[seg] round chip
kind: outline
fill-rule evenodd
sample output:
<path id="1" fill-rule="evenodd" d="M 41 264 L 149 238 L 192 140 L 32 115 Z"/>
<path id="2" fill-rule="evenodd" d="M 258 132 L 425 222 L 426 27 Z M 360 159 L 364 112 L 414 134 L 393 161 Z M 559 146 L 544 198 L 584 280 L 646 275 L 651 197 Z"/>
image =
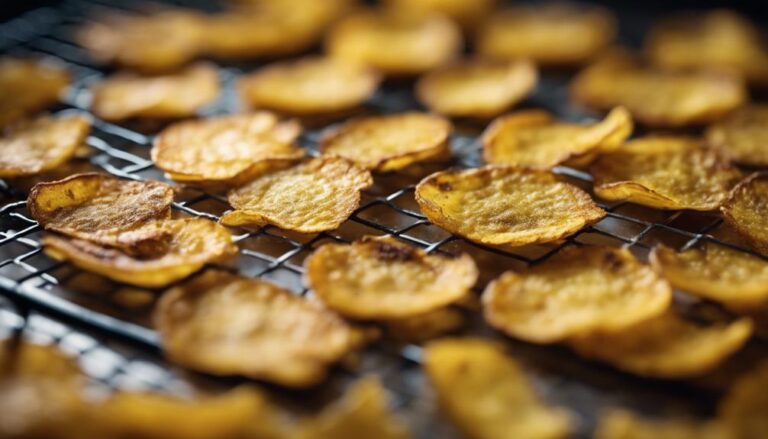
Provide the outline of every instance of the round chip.
<path id="1" fill-rule="evenodd" d="M 693 420 L 676 418 L 662 421 L 653 421 L 640 418 L 628 411 L 617 409 L 610 409 L 609 411 L 601 415 L 593 439 L 723 439 L 728 439 L 732 438 L 725 426 L 715 421 L 703 422 L 697 422 Z"/>
<path id="2" fill-rule="evenodd" d="M 245 186 L 232 190 L 228 195 L 228 201 L 235 210 L 225 213 L 221 219 L 222 224 L 230 226 L 260 226 L 271 224 L 286 230 L 291 230 L 303 233 L 314 233 L 336 229 L 346 220 L 359 205 L 361 197 L 360 191 L 372 185 L 372 178 L 369 172 L 340 157 L 322 156 L 310 160 L 291 168 L 260 176 Z"/>
<path id="3" fill-rule="evenodd" d="M 384 3 L 389 7 L 401 10 L 405 13 L 426 15 L 429 14 L 443 14 L 459 24 L 466 31 L 473 30 L 492 10 L 497 0 L 476 0 L 472 1 L 458 0 L 388 0 Z"/>
<path id="4" fill-rule="evenodd" d="M 414 163 L 442 157 L 450 153 L 448 138 L 452 129 L 451 123 L 440 117 L 423 113 L 410 112 L 391 115 L 367 117 L 349 121 L 323 138 L 320 143 L 323 153 L 341 156 L 364 168 L 384 172 L 404 168 Z"/>
<path id="5" fill-rule="evenodd" d="M 426 177 L 417 185 L 415 195 L 422 212 L 433 223 L 451 232 L 477 242 L 488 244 L 504 244 L 515 246 L 556 241 L 600 220 L 605 214 L 585 192 L 573 185 L 559 181 L 550 172 L 508 167 L 486 166 L 478 169 L 441 171 Z"/>
<path id="6" fill-rule="evenodd" d="M 176 73 L 159 76 L 142 76 L 130 73 L 119 73 L 97 84 L 92 90 L 92 111 L 98 116 L 106 120 L 115 121 L 136 117 L 147 118 L 181 118 L 195 115 L 203 107 L 211 103 L 218 97 L 219 91 L 218 71 L 210 64 L 197 64 Z"/>
<path id="7" fill-rule="evenodd" d="M 590 169 L 594 179 L 594 191 L 598 197 L 608 200 L 623 200 L 659 209 L 708 211 L 715 210 L 724 202 L 733 186 L 741 177 L 740 172 L 729 165 L 717 151 L 703 147 L 697 139 L 675 136 L 659 136 L 638 139 L 628 143 L 620 150 L 600 156 Z"/>
<path id="8" fill-rule="evenodd" d="M 424 250 L 413 247 L 391 237 L 366 237 L 351 244 L 326 244 L 316 250 L 305 262 L 305 278 L 308 285 L 325 305 L 345 316 L 360 319 L 384 319 L 416 316 L 440 308 L 456 301 L 467 295 L 477 280 L 478 270 L 472 258 L 466 254 L 454 259 L 439 255 L 429 255 Z"/>
<path id="9" fill-rule="evenodd" d="M 6 178 L 30 176 L 54 169 L 70 159 L 88 135 L 90 128 L 90 120 L 80 116 L 68 116 L 56 118 L 44 116 L 25 124 L 16 127 L 0 139 L 0 178 Z"/>
<path id="10" fill-rule="evenodd" d="M 164 349 L 169 358 L 177 363 L 196 370 L 218 375 L 243 375 L 293 387 L 306 387 L 317 383 L 325 377 L 329 366 L 357 347 L 360 340 L 355 330 L 335 314 L 320 305 L 264 281 L 246 278 L 219 271 L 208 271 L 182 285 L 168 290 L 157 305 L 154 316 L 156 326 L 163 340 Z"/>
<path id="11" fill-rule="evenodd" d="M 768 417 L 765 416 L 768 411 L 768 396 L 765 391 L 768 381 L 768 363 L 764 362 L 737 380 L 719 407 L 719 417 L 737 438 L 762 438 L 768 436 Z"/>
<path id="12" fill-rule="evenodd" d="M 377 89 L 380 79 L 376 73 L 362 66 L 329 58 L 315 57 L 271 64 L 243 77 L 238 85 L 241 98 L 254 108 L 274 110 L 282 113 L 308 116 L 322 114 L 335 113 L 353 109 L 364 103 Z"/>
<path id="13" fill-rule="evenodd" d="M 710 126 L 705 133 L 708 143 L 721 149 L 726 152 L 729 158 L 738 163 L 754 166 L 768 166 L 768 105 L 752 104 L 736 110 L 723 120 Z"/>
<path id="14" fill-rule="evenodd" d="M 574 336 L 600 331 L 617 331 L 659 315 L 667 309 L 671 300 L 671 289 L 668 283 L 656 275 L 652 269 L 636 260 L 629 250 L 604 247 L 570 247 L 523 273 L 506 272 L 487 286 L 483 296 L 483 313 L 489 324 L 511 336 L 535 343 L 550 343 L 562 341 Z"/>
<path id="15" fill-rule="evenodd" d="M 519 364 L 506 355 L 500 345 L 481 339 L 442 339 L 428 344 L 424 350 L 424 368 L 436 392 L 441 407 L 451 419 L 469 438 L 517 438 L 556 439 L 569 437 L 572 423 L 569 415 L 562 409 L 547 407 L 527 380 Z"/>
<path id="16" fill-rule="evenodd" d="M 543 110 L 524 110 L 498 118 L 486 129 L 482 136 L 484 160 L 489 164 L 510 165 L 547 169 L 577 157 L 582 157 L 596 151 L 611 151 L 620 147 L 632 131 L 632 120 L 625 108 L 619 107 L 610 112 L 603 121 L 590 124 L 577 124 L 556 121 L 551 114 Z"/>
<path id="17" fill-rule="evenodd" d="M 750 243 L 753 247 L 762 253 L 768 255 L 768 173 L 756 173 L 740 183 L 734 188 L 721 208 L 725 221 Z"/>
<path id="18" fill-rule="evenodd" d="M 415 316 L 395 319 L 389 319 L 383 322 L 387 335 L 392 338 L 401 342 L 416 343 L 420 343 L 457 330 L 465 325 L 466 321 L 465 315 L 460 311 L 451 307 L 438 308 L 439 309 Z"/>
<path id="19" fill-rule="evenodd" d="M 56 103 L 63 92 L 69 85 L 71 81 L 69 73 L 64 69 L 55 65 L 40 61 L 5 57 L 0 59 L 0 96 L 4 97 L 0 101 L 0 129 L 18 121 L 29 115 L 46 108 Z"/>
<path id="20" fill-rule="evenodd" d="M 483 118 L 492 117 L 503 112 L 527 96 L 536 86 L 538 75 L 535 67 L 530 61 L 493 61 L 476 59 L 456 63 L 433 71 L 420 78 L 416 85 L 415 92 L 420 102 L 433 111 L 455 117 L 478 117 Z"/>

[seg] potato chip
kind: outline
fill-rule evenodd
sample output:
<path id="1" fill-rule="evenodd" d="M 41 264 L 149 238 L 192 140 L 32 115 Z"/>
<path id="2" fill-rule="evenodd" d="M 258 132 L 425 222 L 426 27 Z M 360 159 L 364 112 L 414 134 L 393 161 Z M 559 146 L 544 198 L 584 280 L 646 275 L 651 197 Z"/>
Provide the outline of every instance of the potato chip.
<path id="1" fill-rule="evenodd" d="M 46 108 L 56 103 L 65 89 L 70 85 L 71 77 L 66 70 L 54 64 L 50 64 L 42 61 L 3 57 L 0 61 L 0 96 L 4 96 L 0 103 L 0 129 L 20 120 L 29 115 Z"/>
<path id="2" fill-rule="evenodd" d="M 274 110 L 283 113 L 307 116 L 340 112 L 358 107 L 377 89 L 380 79 L 376 73 L 362 66 L 330 58 L 312 57 L 297 60 L 271 64 L 243 77 L 238 84 L 241 99 L 254 108 Z"/>
<path id="3" fill-rule="evenodd" d="M 458 0 L 386 0 L 385 5 L 394 9 L 401 10 L 405 13 L 426 15 L 431 14 L 441 14 L 446 16 L 457 23 L 466 31 L 473 30 L 492 10 L 497 0 L 476 0 L 472 1 Z"/>
<path id="4" fill-rule="evenodd" d="M 609 11 L 598 7 L 576 6 L 565 4 L 521 6 L 508 9 L 494 14 L 480 27 L 476 42 L 478 52 L 480 56 L 498 59 L 530 59 L 540 65 L 549 66 L 575 65 L 584 63 L 608 46 L 614 38 L 616 33 L 615 19 Z"/>
<path id="5" fill-rule="evenodd" d="M 457 330 L 464 326 L 467 320 L 462 312 L 451 307 L 446 307 L 414 316 L 395 319 L 388 319 L 383 322 L 385 330 L 388 336 L 399 341 L 413 343 L 420 343 Z"/>
<path id="6" fill-rule="evenodd" d="M 706 138 L 708 143 L 726 152 L 729 158 L 738 163 L 755 166 L 768 166 L 768 115 L 768 105 L 752 104 L 736 110 L 723 120 L 710 126 L 706 132 Z"/>
<path id="7" fill-rule="evenodd" d="M 106 120 L 115 121 L 136 117 L 147 118 L 181 118 L 195 115 L 202 107 L 211 103 L 218 97 L 219 91 L 218 73 L 212 65 L 204 64 L 197 64 L 176 73 L 157 76 L 143 76 L 130 73 L 119 73 L 97 84 L 92 90 L 93 95 L 91 109 L 98 116 Z"/>
<path id="8" fill-rule="evenodd" d="M 19 177 L 35 175 L 55 168 L 69 160 L 88 135 L 90 128 L 90 120 L 80 116 L 67 116 L 55 118 L 44 116 L 19 126 L 0 139 L 0 178 Z"/>
<path id="9" fill-rule="evenodd" d="M 525 60 L 505 61 L 495 61 L 476 59 L 456 63 L 427 73 L 417 82 L 415 91 L 419 101 L 433 111 L 454 117 L 491 117 L 503 112 L 527 96 L 535 87 L 538 77 L 535 66 L 530 62 Z"/>
<path id="10" fill-rule="evenodd" d="M 768 417 L 765 416 L 768 411 L 768 400 L 765 389 L 768 384 L 768 363 L 764 362 L 738 380 L 721 403 L 719 410 L 719 417 L 733 432 L 736 438 L 755 439 L 768 436 Z"/>
<path id="11" fill-rule="evenodd" d="M 726 199 L 729 191 L 742 175 L 729 165 L 717 151 L 703 147 L 697 139 L 677 136 L 658 136 L 638 139 L 630 142 L 620 150 L 600 156 L 590 169 L 594 179 L 594 192 L 599 197 L 611 201 L 624 200 L 659 209 L 708 211 L 717 209 Z"/>
<path id="12" fill-rule="evenodd" d="M 400 169 L 414 163 L 451 154 L 448 145 L 448 137 L 452 129 L 451 123 L 443 118 L 425 113 L 409 112 L 390 115 L 367 117 L 349 121 L 324 137 L 319 144 L 324 153 L 344 157 L 361 167 L 382 172 Z"/>
<path id="13" fill-rule="evenodd" d="M 317 383 L 325 377 L 329 366 L 357 347 L 361 341 L 358 332 L 335 314 L 320 305 L 261 280 L 245 278 L 220 271 L 210 270 L 184 284 L 166 291 L 158 304 L 154 315 L 156 326 L 161 335 L 166 355 L 172 360 L 187 367 L 217 375 L 241 375 L 265 380 L 292 387 L 306 387 Z"/>
<path id="14" fill-rule="evenodd" d="M 457 426 L 470 437 L 478 439 L 511 438 L 551 439 L 568 437 L 572 422 L 570 416 L 563 410 L 549 407 L 540 399 L 526 379 L 518 363 L 506 355 L 501 346 L 482 339 L 442 339 L 428 344 L 424 351 L 424 368 L 437 394 L 440 406 Z"/>
<path id="15" fill-rule="evenodd" d="M 305 261 L 305 280 L 308 285 L 325 305 L 345 316 L 360 319 L 384 319 L 416 316 L 437 309 L 454 302 L 467 295 L 477 280 L 478 270 L 472 258 L 466 254 L 454 259 L 441 255 L 432 255 L 419 248 L 411 246 L 391 237 L 365 237 L 349 245 L 332 243 L 321 246 Z"/>
<path id="16" fill-rule="evenodd" d="M 744 345 L 752 333 L 752 322 L 744 317 L 729 323 L 718 323 L 710 325 L 703 325 L 686 320 L 671 311 L 660 316 L 620 331 L 597 333 L 577 337 L 570 340 L 569 344 L 578 354 L 606 362 L 617 368 L 640 376 L 669 379 L 679 379 L 699 376 L 713 369 Z"/>
<path id="17" fill-rule="evenodd" d="M 245 186 L 232 190 L 228 195 L 228 201 L 235 210 L 225 213 L 221 219 L 222 224 L 230 226 L 260 226 L 271 224 L 286 230 L 291 230 L 303 233 L 313 233 L 335 229 L 350 216 L 360 203 L 360 191 L 372 185 L 372 178 L 369 172 L 340 157 L 322 156 L 310 160 L 291 168 L 267 174 L 257 178 Z"/>
<path id="18" fill-rule="evenodd" d="M 619 409 L 610 409 L 600 417 L 593 439 L 733 439 L 729 431 L 721 424 L 715 421 L 697 421 L 681 418 L 677 418 L 661 421 L 654 421 L 642 419 L 627 411 Z"/>
<path id="19" fill-rule="evenodd" d="M 762 253 L 768 255 L 768 173 L 757 173 L 744 180 L 735 187 L 721 208 L 725 221 L 750 243 L 753 247 Z"/>
<path id="20" fill-rule="evenodd" d="M 442 65 L 458 56 L 462 47 L 461 32 L 453 22 L 441 15 L 417 15 L 391 10 L 371 11 L 360 12 L 344 18 L 334 25 L 326 39 L 326 49 L 331 56 L 351 62 L 360 63 L 371 67 L 387 75 L 400 76 L 415 75 L 426 72 Z"/>
<path id="21" fill-rule="evenodd" d="M 478 169 L 441 171 L 425 178 L 417 185 L 415 195 L 422 212 L 433 223 L 451 232 L 477 242 L 488 244 L 504 244 L 515 246 L 555 241 L 572 234 L 580 229 L 601 219 L 605 214 L 585 192 L 573 185 L 559 181 L 550 172 L 508 167 L 487 166 Z"/>
<path id="22" fill-rule="evenodd" d="M 590 124 L 577 124 L 556 121 L 551 114 L 543 110 L 524 110 L 497 118 L 485 131 L 482 136 L 484 160 L 489 164 L 512 165 L 547 169 L 571 159 L 597 151 L 611 151 L 620 147 L 632 131 L 632 120 L 628 112 L 621 106 L 610 112 L 603 121 Z"/>

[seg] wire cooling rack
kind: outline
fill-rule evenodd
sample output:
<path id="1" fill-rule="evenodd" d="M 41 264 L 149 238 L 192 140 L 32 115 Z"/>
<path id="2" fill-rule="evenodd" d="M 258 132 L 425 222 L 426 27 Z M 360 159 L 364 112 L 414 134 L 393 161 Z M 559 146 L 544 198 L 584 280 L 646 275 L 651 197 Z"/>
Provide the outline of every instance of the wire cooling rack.
<path id="1" fill-rule="evenodd" d="M 79 358 L 87 374 L 106 388 L 146 388 L 179 393 L 188 392 L 192 385 L 227 386 L 234 382 L 178 371 L 160 359 L 158 338 L 148 319 L 158 293 L 122 285 L 46 257 L 40 245 L 41 230 L 26 210 L 26 191 L 34 181 L 0 182 L 0 290 L 6 301 L 0 303 L 0 328 L 3 333 L 19 333 L 43 343 L 54 343 Z M 427 221 L 413 199 L 414 186 L 423 175 L 405 171 L 374 176 L 376 185 L 364 192 L 360 208 L 336 231 L 304 236 L 268 226 L 257 231 L 234 230 L 240 251 L 237 268 L 244 275 L 265 278 L 299 294 L 307 293 L 301 282 L 303 260 L 316 247 L 330 241 L 348 242 L 364 235 L 391 235 L 432 252 L 470 253 L 481 269 L 480 288 L 503 271 L 523 268 L 540 263 L 566 246 L 597 244 L 627 247 L 643 260 L 656 242 L 683 249 L 707 240 L 745 251 L 750 250 L 709 235 L 722 221 L 717 214 L 659 211 L 627 203 L 600 204 L 609 213 L 603 220 L 558 243 L 513 249 L 482 246 L 451 235 Z M 602 407 L 620 405 L 651 415 L 710 415 L 724 384 L 717 375 L 692 382 L 665 382 L 641 379 L 580 359 L 562 348 L 535 346 L 507 339 L 511 353 L 523 363 L 540 392 L 549 402 L 569 408 L 577 421 L 576 437 L 587 437 Z M 146 2 L 99 0 L 67 0 L 55 8 L 40 8 L 0 25 L 0 52 L 7 55 L 44 57 L 67 66 L 76 78 L 72 91 L 55 112 L 88 112 L 88 87 L 105 74 L 72 39 L 74 29 L 96 15 L 112 11 L 139 11 L 152 5 Z M 308 391 L 287 391 L 267 386 L 277 399 L 298 410 L 314 409 L 337 396 L 347 382 L 365 373 L 379 374 L 418 437 L 455 437 L 457 433 L 437 416 L 434 399 L 419 367 L 420 347 L 383 342 L 364 352 L 355 368 L 338 368 L 327 384 Z M 94 117 L 88 155 L 73 161 L 74 169 L 104 172 L 128 179 L 165 179 L 148 157 L 154 135 L 162 127 L 144 123 L 111 124 Z M 546 108 L 562 118 L 579 121 L 589 120 L 595 116 L 568 105 L 566 74 L 545 74 L 533 96 L 522 106 Z M 229 207 L 222 196 L 184 187 L 173 206 L 178 215 L 202 216 L 215 220 Z M 406 84 L 385 85 L 367 104 L 367 113 L 387 113 L 419 108 Z M 477 133 L 484 127 L 461 123 L 450 142 L 456 158 L 452 166 L 471 167 L 481 164 Z M 225 64 L 219 69 L 225 92 L 203 115 L 216 115 L 238 110 L 232 82 L 241 74 L 257 65 Z M 560 166 L 555 172 L 588 191 L 591 187 L 591 176 L 581 171 Z M 299 141 L 313 155 L 317 155 L 316 141 L 327 125 L 308 130 Z M 754 341 L 734 362 L 739 364 L 768 352 L 764 342 Z M 497 337 L 473 313 L 465 333 Z M 207 1 L 180 1 L 186 6 L 211 7 Z"/>

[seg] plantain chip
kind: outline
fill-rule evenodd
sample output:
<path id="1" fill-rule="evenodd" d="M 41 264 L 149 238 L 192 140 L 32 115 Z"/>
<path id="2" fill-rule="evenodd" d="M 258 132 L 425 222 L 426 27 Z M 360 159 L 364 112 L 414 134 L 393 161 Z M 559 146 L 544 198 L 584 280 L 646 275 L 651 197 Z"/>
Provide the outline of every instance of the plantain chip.
<path id="1" fill-rule="evenodd" d="M 448 139 L 452 129 L 451 123 L 441 117 L 424 113 L 409 112 L 391 115 L 367 117 L 349 121 L 324 137 L 319 144 L 324 153 L 344 157 L 361 167 L 382 172 L 400 169 L 418 162 L 443 157 L 450 153 Z"/>
<path id="2" fill-rule="evenodd" d="M 0 139 L 0 178 L 33 176 L 58 167 L 70 159 L 87 136 L 90 129 L 90 121 L 82 116 L 67 116 L 55 118 L 43 116 L 21 125 L 10 131 Z"/>
<path id="3" fill-rule="evenodd" d="M 328 366 L 358 347 L 361 341 L 358 331 L 318 303 L 305 299 L 264 281 L 246 278 L 219 271 L 208 271 L 182 285 L 168 290 L 160 300 L 154 314 L 155 324 L 162 337 L 166 355 L 175 362 L 193 369 L 217 375 L 242 375 L 272 382 L 291 387 L 306 387 L 320 382 L 326 375 Z"/>
<path id="4" fill-rule="evenodd" d="M 473 30 L 492 10 L 497 0 L 477 0 L 473 1 L 455 0 L 387 0 L 384 4 L 388 7 L 400 10 L 404 13 L 427 15 L 432 14 L 441 14 L 446 16 L 458 24 L 466 31 Z"/>
<path id="5" fill-rule="evenodd" d="M 457 330 L 464 326 L 467 320 L 462 312 L 451 307 L 445 307 L 430 311 L 416 316 L 385 320 L 383 323 L 387 334 L 392 338 L 401 342 L 416 343 L 420 343 Z"/>
<path id="6" fill-rule="evenodd" d="M 583 227 L 601 219 L 606 213 L 591 200 L 590 196 L 575 186 L 559 181 L 550 172 L 508 167 L 487 166 L 474 169 L 441 171 L 426 177 L 417 185 L 415 195 L 422 212 L 433 223 L 451 232 L 477 242 L 488 244 L 505 244 L 514 246 L 555 241 L 574 233 Z"/>
<path id="7" fill-rule="evenodd" d="M 427 254 L 424 250 L 413 247 L 391 237 L 365 237 L 349 245 L 332 243 L 324 245 L 316 250 L 305 262 L 305 281 L 325 305 L 344 316 L 360 319 L 386 319 L 416 316 L 445 306 L 466 296 L 477 280 L 478 270 L 472 258 L 466 254 L 454 259 L 445 256 Z"/>
<path id="8" fill-rule="evenodd" d="M 736 110 L 730 114 L 724 119 L 710 126 L 705 133 L 708 143 L 721 149 L 726 152 L 729 158 L 738 163 L 755 166 L 768 166 L 768 115 L 768 105 L 752 104 Z"/>
<path id="9" fill-rule="evenodd" d="M 228 201 L 235 210 L 225 213 L 221 219 L 222 224 L 229 226 L 260 226 L 271 224 L 286 230 L 291 230 L 303 233 L 314 233 L 335 229 L 350 216 L 360 203 L 360 191 L 372 185 L 372 178 L 369 172 L 340 157 L 328 156 L 321 156 L 302 163 L 294 167 L 261 176 L 244 186 L 233 190 L 228 195 Z"/>
<path id="10" fill-rule="evenodd" d="M 172 74 L 152 76 L 144 76 L 131 73 L 118 73 L 93 87 L 91 110 L 98 116 L 109 121 L 117 121 L 136 117 L 145 118 L 181 118 L 195 115 L 203 107 L 211 103 L 218 97 L 219 91 L 218 72 L 211 64 L 196 64 Z"/>
<path id="11" fill-rule="evenodd" d="M 363 66 L 331 58 L 311 57 L 297 60 L 271 64 L 243 77 L 238 84 L 241 99 L 254 108 L 273 110 L 278 112 L 305 116 L 334 113 L 353 109 L 361 105 L 377 89 L 380 79 L 378 74 Z"/>
<path id="12" fill-rule="evenodd" d="M 698 140 L 692 138 L 676 136 L 660 136 L 643 138 L 630 142 L 618 151 L 600 156 L 590 169 L 594 179 L 594 191 L 598 197 L 609 200 L 624 200 L 658 209 L 711 211 L 720 207 L 727 197 L 728 193 L 741 176 L 740 172 L 728 164 L 719 152 L 702 146 Z"/>
<path id="13" fill-rule="evenodd" d="M 29 115 L 46 108 L 56 103 L 65 89 L 71 84 L 71 78 L 68 72 L 60 67 L 43 61 L 4 57 L 0 61 L 0 96 L 4 96 L 0 101 L 0 129 L 19 121 Z"/>
<path id="14" fill-rule="evenodd" d="M 593 439 L 732 439 L 729 430 L 716 421 L 697 421 L 681 418 L 677 418 L 661 421 L 651 421 L 640 418 L 630 412 L 620 409 L 611 409 L 601 415 Z"/>
<path id="15" fill-rule="evenodd" d="M 434 112 L 456 117 L 474 117 L 487 118 L 501 113 L 527 96 L 536 86 L 538 75 L 534 64 L 527 60 L 504 61 L 495 61 L 476 59 L 452 64 L 425 74 L 416 84 L 415 93 L 420 102 Z"/>
<path id="16" fill-rule="evenodd" d="M 679 379 L 699 376 L 713 369 L 744 345 L 752 333 L 753 323 L 745 317 L 729 323 L 718 323 L 710 325 L 703 325 L 686 320 L 671 310 L 660 316 L 620 331 L 596 333 L 575 337 L 568 342 L 580 355 L 609 363 L 619 369 L 639 376 L 669 379 Z"/>
<path id="17" fill-rule="evenodd" d="M 768 383 L 768 363 L 763 362 L 754 369 L 738 379 L 722 402 L 719 408 L 719 418 L 733 431 L 736 438 L 755 439 L 768 436 L 768 419 L 765 415 L 768 410 L 768 399 L 765 392 L 765 387 Z"/>
<path id="18" fill-rule="evenodd" d="M 632 131 L 632 118 L 622 106 L 610 111 L 603 121 L 590 124 L 576 124 L 556 121 L 551 114 L 543 110 L 524 110 L 498 118 L 487 128 L 482 137 L 484 159 L 488 164 L 512 165 L 547 169 L 575 158 L 584 156 L 594 152 L 612 151 L 620 147 Z"/>
<path id="19" fill-rule="evenodd" d="M 361 11 L 342 19 L 332 27 L 326 39 L 326 50 L 333 57 L 369 66 L 387 75 L 398 76 L 411 76 L 426 72 L 442 65 L 457 57 L 462 47 L 461 30 L 446 17 L 438 14 L 434 15 L 411 14 L 394 10 Z"/>
<path id="20" fill-rule="evenodd" d="M 501 346 L 482 339 L 442 339 L 428 344 L 424 351 L 424 367 L 430 381 L 436 392 L 441 407 L 451 419 L 465 434 L 475 439 L 514 438 L 551 439 L 568 437 L 572 422 L 570 416 L 562 409 L 547 407 L 527 381 L 518 363 L 506 355 Z"/>
<path id="21" fill-rule="evenodd" d="M 762 253 L 768 255 L 768 173 L 756 173 L 744 180 L 734 188 L 721 208 L 722 213 L 725 221 L 751 244 L 756 249 Z"/>

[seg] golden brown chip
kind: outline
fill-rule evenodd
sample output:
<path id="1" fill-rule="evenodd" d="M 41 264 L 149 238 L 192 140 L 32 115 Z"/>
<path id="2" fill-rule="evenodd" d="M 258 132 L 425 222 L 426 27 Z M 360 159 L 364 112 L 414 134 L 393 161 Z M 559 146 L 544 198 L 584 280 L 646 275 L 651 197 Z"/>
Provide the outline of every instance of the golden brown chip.
<path id="1" fill-rule="evenodd" d="M 478 271 L 472 258 L 466 254 L 454 259 L 441 255 L 430 255 L 423 250 L 409 245 L 390 237 L 366 237 L 349 245 L 332 243 L 321 246 L 305 262 L 305 278 L 308 285 L 325 305 L 345 316 L 361 319 L 384 319 L 416 316 L 440 308 L 456 301 L 467 295 L 477 279 Z"/>
<path id="2" fill-rule="evenodd" d="M 768 255 L 768 173 L 758 173 L 751 176 L 735 187 L 721 208 L 724 220 L 749 242 L 753 247 L 762 253 Z"/>
<path id="3" fill-rule="evenodd" d="M 755 166 L 768 166 L 768 105 L 752 104 L 736 110 L 723 120 L 709 127 L 706 132 L 706 138 L 709 143 L 723 150 L 731 160 L 743 164 Z"/>
<path id="4" fill-rule="evenodd" d="M 220 271 L 208 271 L 180 286 L 168 290 L 161 299 L 155 311 L 155 323 L 162 337 L 166 354 L 175 362 L 190 368 L 218 375 L 243 375 L 294 387 L 307 387 L 324 379 L 329 366 L 357 347 L 360 341 L 357 331 L 335 314 L 320 305 L 261 280 L 245 278 Z"/>
<path id="5" fill-rule="evenodd" d="M 715 421 L 697 421 L 681 418 L 659 421 L 646 420 L 638 417 L 630 412 L 619 409 L 612 409 L 601 415 L 593 439 L 732 439 L 730 432 L 721 424 Z"/>
<path id="6" fill-rule="evenodd" d="M 601 219 L 605 214 L 585 192 L 573 185 L 559 181 L 550 172 L 508 167 L 487 166 L 478 169 L 441 171 L 425 178 L 417 185 L 415 195 L 422 212 L 433 223 L 451 232 L 477 242 L 489 244 L 505 244 L 514 246 L 555 241 L 572 234 L 580 229 Z"/>
<path id="7" fill-rule="evenodd" d="M 272 110 L 287 114 L 312 115 L 335 113 L 356 108 L 375 92 L 380 80 L 378 75 L 366 67 L 330 58 L 313 57 L 271 64 L 243 77 L 238 84 L 241 99 L 254 108 Z"/>
<path id="8" fill-rule="evenodd" d="M 27 116 L 52 105 L 56 103 L 65 89 L 70 85 L 71 78 L 68 72 L 61 67 L 41 61 L 12 58 L 0 58 L 0 96 L 4 97 L 0 101 L 0 129 L 20 120 Z"/>
<path id="9" fill-rule="evenodd" d="M 768 418 L 766 414 L 768 410 L 768 394 L 764 391 L 768 385 L 768 363 L 764 362 L 739 379 L 722 402 L 719 408 L 719 417 L 733 432 L 736 438 L 756 439 L 768 436 Z"/>
<path id="10" fill-rule="evenodd" d="M 524 110 L 498 118 L 487 128 L 482 137 L 484 159 L 488 164 L 511 165 L 548 169 L 573 158 L 580 157 L 596 151 L 611 151 L 620 147 L 632 131 L 632 120 L 625 108 L 619 107 L 610 112 L 603 121 L 590 124 L 577 124 L 556 121 L 551 114 L 543 110 Z"/>
<path id="11" fill-rule="evenodd" d="M 678 379 L 699 376 L 713 369 L 743 346 L 751 335 L 753 325 L 749 319 L 743 318 L 732 322 L 704 325 L 685 320 L 674 312 L 670 311 L 660 316 L 621 331 L 598 333 L 572 338 L 569 343 L 580 355 L 607 362 L 617 368 L 639 376 L 670 379 Z"/>
<path id="12" fill-rule="evenodd" d="M 372 178 L 369 172 L 340 157 L 322 156 L 310 160 L 291 168 L 260 176 L 248 184 L 232 191 L 228 195 L 228 201 L 235 210 L 222 215 L 221 222 L 229 226 L 260 226 L 271 224 L 286 230 L 291 230 L 303 233 L 313 233 L 335 229 L 350 216 L 359 205 L 361 196 L 360 191 L 372 185 Z"/>
<path id="13" fill-rule="evenodd" d="M 326 40 L 326 49 L 331 56 L 351 62 L 360 63 L 371 67 L 387 75 L 405 76 L 423 73 L 440 66 L 455 58 L 462 48 L 461 32 L 453 22 L 441 15 L 417 15 L 390 10 L 360 12 L 342 19 L 332 28 Z"/>
<path id="14" fill-rule="evenodd" d="M 0 139 L 0 178 L 19 177 L 35 175 L 55 168 L 69 160 L 88 135 L 90 128 L 90 121 L 82 116 L 67 116 L 56 118 L 44 116 L 19 126 Z"/>
<path id="15" fill-rule="evenodd" d="M 526 379 L 518 363 L 506 355 L 500 345 L 481 339 L 444 339 L 427 344 L 424 353 L 424 368 L 437 394 L 441 407 L 456 425 L 470 437 L 478 439 L 511 438 L 552 439 L 568 437 L 571 426 L 571 418 L 565 411 L 546 406 Z"/>
<path id="16" fill-rule="evenodd" d="M 219 94 L 219 84 L 218 73 L 212 65 L 204 64 L 196 64 L 176 73 L 158 76 L 143 76 L 130 73 L 119 73 L 96 85 L 92 90 L 93 95 L 91 109 L 98 116 L 106 120 L 115 121 L 136 117 L 147 118 L 181 118 L 195 115 L 201 108 L 213 102 Z"/>
<path id="17" fill-rule="evenodd" d="M 361 167 L 382 172 L 400 169 L 417 162 L 442 157 L 450 153 L 448 146 L 448 137 L 452 128 L 451 123 L 440 117 L 424 113 L 409 112 L 391 115 L 362 118 L 349 121 L 323 138 L 320 143 L 323 153 L 344 157 Z"/>
<path id="18" fill-rule="evenodd" d="M 384 3 L 389 7 L 401 10 L 405 13 L 426 15 L 433 14 L 442 14 L 461 25 L 464 30 L 468 31 L 476 27 L 483 18 L 485 18 L 492 10 L 497 0 L 475 0 L 471 1 L 461 0 L 388 0 Z"/>
<path id="19" fill-rule="evenodd" d="M 419 343 L 457 330 L 465 325 L 466 319 L 463 313 L 457 309 L 449 307 L 445 307 L 439 309 L 415 316 L 396 319 L 389 319 L 383 322 L 387 335 L 396 340 L 411 343 Z"/>
<path id="20" fill-rule="evenodd" d="M 703 147 L 699 141 L 693 138 L 674 136 L 660 136 L 643 138 L 630 142 L 620 150 L 600 156 L 590 169 L 594 179 L 594 193 L 601 198 L 614 201 L 623 200 L 660 209 L 680 210 L 685 209 L 704 211 L 715 210 L 724 202 L 733 186 L 741 176 L 738 170 L 731 167 L 717 151 Z"/>
<path id="21" fill-rule="evenodd" d="M 416 85 L 415 91 L 419 101 L 433 111 L 451 116 L 464 117 L 492 117 L 504 111 L 526 97 L 535 87 L 538 76 L 535 66 L 531 62 L 523 60 L 507 61 L 493 61 L 476 59 L 456 63 L 428 73 L 421 78 Z"/>

